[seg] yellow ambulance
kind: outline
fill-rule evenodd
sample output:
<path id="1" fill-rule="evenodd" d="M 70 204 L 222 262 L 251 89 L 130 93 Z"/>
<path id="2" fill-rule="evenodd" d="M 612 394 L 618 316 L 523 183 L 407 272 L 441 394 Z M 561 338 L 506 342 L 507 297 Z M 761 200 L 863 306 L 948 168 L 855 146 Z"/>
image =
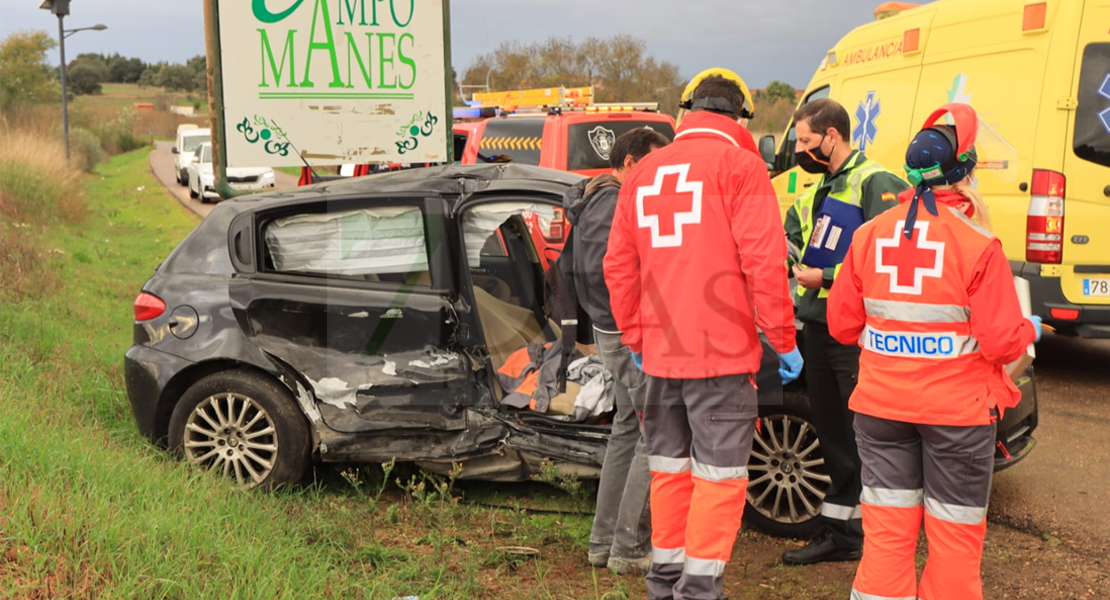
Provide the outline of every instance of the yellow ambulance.
<path id="1" fill-rule="evenodd" d="M 1014 271 L 1032 281 L 1034 312 L 1065 334 L 1110 338 L 1110 0 L 940 0 L 922 6 L 890 1 L 876 9 L 876 20 L 852 30 L 828 51 L 799 103 L 830 97 L 845 106 L 852 118 L 852 144 L 896 173 L 903 173 L 904 153 L 910 139 L 934 109 L 950 101 L 971 103 L 980 116 L 978 188 L 987 199 L 997 234 Z M 795 137 L 792 123 L 777 145 L 772 135 L 762 139 L 759 147 L 769 165 L 784 213 L 799 192 L 818 180 L 794 165 Z"/>

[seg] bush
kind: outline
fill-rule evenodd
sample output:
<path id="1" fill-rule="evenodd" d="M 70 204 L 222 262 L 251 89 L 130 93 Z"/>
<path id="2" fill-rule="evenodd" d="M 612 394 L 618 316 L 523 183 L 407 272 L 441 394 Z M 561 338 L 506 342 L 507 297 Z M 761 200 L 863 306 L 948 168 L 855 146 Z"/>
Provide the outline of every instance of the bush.
<path id="1" fill-rule="evenodd" d="M 117 136 L 116 143 L 118 149 L 120 153 L 125 153 L 147 146 L 146 140 L 130 131 L 120 131 Z"/>
<path id="2" fill-rule="evenodd" d="M 0 214 L 12 222 L 24 222 L 47 223 L 55 221 L 80 222 L 86 215 L 78 171 L 69 167 L 66 162 L 63 143 L 58 138 L 37 131 L 19 130 L 7 130 L 0 135 Z"/>
<path id="3" fill-rule="evenodd" d="M 101 141 L 104 149 L 109 155 L 113 155 L 128 152 L 145 146 L 146 142 L 144 138 L 135 134 L 134 128 L 135 122 L 135 112 L 129 108 L 124 108 L 113 118 L 102 118 L 97 121 L 85 123 L 86 127 L 92 131 Z"/>
<path id="4" fill-rule="evenodd" d="M 67 91 L 71 92 L 76 95 L 98 95 L 102 93 L 102 84 L 107 78 L 107 70 L 103 66 L 88 60 L 80 60 L 72 63 L 67 69 Z"/>
<path id="5" fill-rule="evenodd" d="M 74 160 L 74 164 L 79 166 L 85 171 L 91 173 L 104 158 L 104 152 L 101 141 L 94 133 L 82 128 L 70 128 L 70 137 L 71 155 Z"/>

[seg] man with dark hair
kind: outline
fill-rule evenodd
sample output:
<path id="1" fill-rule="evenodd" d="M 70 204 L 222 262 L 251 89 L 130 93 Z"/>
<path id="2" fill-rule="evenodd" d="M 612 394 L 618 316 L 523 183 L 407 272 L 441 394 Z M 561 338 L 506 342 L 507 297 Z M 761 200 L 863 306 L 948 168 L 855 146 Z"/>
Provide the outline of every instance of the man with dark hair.
<path id="1" fill-rule="evenodd" d="M 628 347 L 623 344 L 612 314 L 602 266 L 608 243 L 611 224 L 621 184 L 634 165 L 649 153 L 670 143 L 666 137 L 646 126 L 626 132 L 617 138 L 610 153 L 611 172 L 581 182 L 568 191 L 564 199 L 564 207 L 571 226 L 571 256 L 578 303 L 587 313 L 594 326 L 594 338 L 601 361 L 614 378 L 616 412 L 603 465 L 588 555 L 590 565 L 610 568 L 618 573 L 645 572 L 650 564 L 650 514 L 648 503 L 650 479 L 639 418 L 644 406 L 644 376 L 634 364 Z"/>
<path id="2" fill-rule="evenodd" d="M 719 68 L 695 78 L 682 100 L 687 110 L 673 143 L 645 157 L 625 180 L 614 217 L 604 271 L 616 323 L 647 378 L 643 428 L 651 479 L 652 563 L 646 579 L 649 599 L 723 600 L 723 573 L 732 553 L 744 508 L 750 455 L 758 409 L 754 380 L 763 355 L 757 324 L 781 358 L 783 383 L 798 377 L 803 362 L 796 348 L 794 319 L 787 282 L 786 251 L 776 197 L 763 162 L 754 151 L 754 141 L 740 122 L 745 106 L 742 81 L 736 74 Z"/>
<path id="3" fill-rule="evenodd" d="M 788 240 L 802 252 L 792 269 L 798 283 L 795 299 L 798 319 L 802 321 L 808 395 L 812 415 L 831 481 L 819 516 L 823 526 L 820 535 L 804 547 L 784 552 L 783 562 L 798 565 L 860 559 L 863 536 L 859 499 L 861 465 L 856 446 L 852 414 L 847 404 L 858 379 L 860 348 L 840 344 L 830 335 L 826 313 L 827 298 L 852 235 L 858 225 L 897 205 L 896 195 L 909 187 L 906 182 L 851 147 L 849 136 L 851 124 L 847 110 L 831 99 L 819 99 L 803 105 L 794 115 L 797 138 L 796 156 L 799 166 L 807 172 L 823 175 L 819 182 L 803 190 L 786 214 L 785 229 Z"/>

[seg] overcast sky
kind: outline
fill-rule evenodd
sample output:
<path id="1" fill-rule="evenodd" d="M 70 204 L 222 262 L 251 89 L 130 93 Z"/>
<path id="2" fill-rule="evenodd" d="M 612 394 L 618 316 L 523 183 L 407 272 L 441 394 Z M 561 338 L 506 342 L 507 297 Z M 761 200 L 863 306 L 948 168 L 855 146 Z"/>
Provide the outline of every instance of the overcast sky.
<path id="1" fill-rule="evenodd" d="M 624 33 L 642 38 L 655 58 L 677 63 L 685 77 L 712 66 L 728 67 L 740 73 L 752 87 L 762 87 L 775 78 L 804 88 L 828 48 L 853 27 L 873 20 L 872 11 L 883 0 L 601 0 L 452 0 L 452 49 L 454 66 L 462 73 L 476 55 L 496 48 L 501 41 L 517 39 L 525 43 L 553 36 L 572 36 L 575 40 Z M 148 61 L 182 62 L 205 51 L 202 6 L 199 0 L 73 0 L 65 25 L 67 29 L 105 23 L 110 30 L 81 32 L 65 40 L 68 58 L 83 52 L 118 53 Z M 4 37 L 16 30 L 44 29 L 57 36 L 57 18 L 38 7 L 42 0 L 0 0 L 0 32 Z"/>

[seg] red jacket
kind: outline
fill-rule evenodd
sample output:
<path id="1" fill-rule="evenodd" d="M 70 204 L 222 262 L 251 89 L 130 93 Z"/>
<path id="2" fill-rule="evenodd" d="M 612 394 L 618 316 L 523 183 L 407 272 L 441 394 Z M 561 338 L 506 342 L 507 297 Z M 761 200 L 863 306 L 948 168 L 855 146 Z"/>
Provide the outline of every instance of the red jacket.
<path id="1" fill-rule="evenodd" d="M 604 268 L 613 314 L 625 344 L 643 356 L 644 371 L 652 376 L 675 379 L 697 379 L 758 371 L 763 351 L 755 328 L 759 326 L 778 353 L 795 348 L 795 325 L 785 266 L 787 257 L 777 198 L 748 131 L 726 116 L 700 111 L 684 117 L 673 144 L 645 156 L 625 179 L 615 213 Z"/>
<path id="2" fill-rule="evenodd" d="M 848 406 L 856 412 L 899 421 L 937 425 L 970 426 L 990 423 L 990 407 L 1010 408 L 1020 400 L 1020 393 L 1004 370 L 1006 365 L 1019 357 L 1036 336 L 1034 326 L 1022 315 L 1012 274 L 997 236 L 969 220 L 960 207 L 968 205 L 964 197 L 952 191 L 936 191 L 938 216 L 929 214 L 923 204 L 919 206 L 912 239 L 906 240 L 903 230 L 913 189 L 900 194 L 901 205 L 879 216 L 856 231 L 841 270 L 830 293 L 828 308 L 829 331 L 840 343 L 861 345 L 859 380 Z"/>

